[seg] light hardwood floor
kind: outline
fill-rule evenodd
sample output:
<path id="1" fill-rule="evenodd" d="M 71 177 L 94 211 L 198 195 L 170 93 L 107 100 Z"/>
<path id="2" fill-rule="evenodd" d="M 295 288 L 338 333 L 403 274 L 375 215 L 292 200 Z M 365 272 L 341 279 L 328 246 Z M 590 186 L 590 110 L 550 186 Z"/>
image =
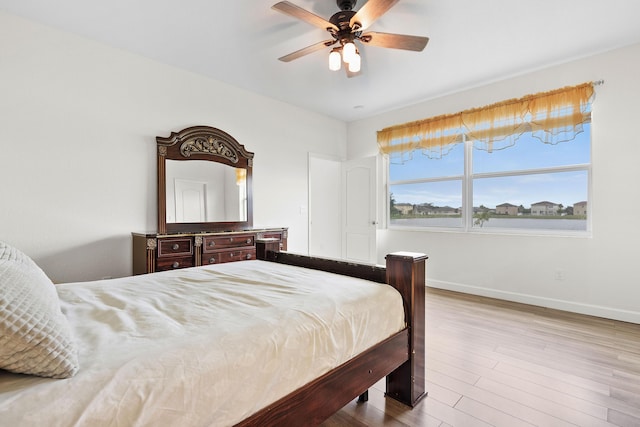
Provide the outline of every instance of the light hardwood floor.
<path id="1" fill-rule="evenodd" d="M 621 322 L 428 288 L 426 308 L 426 372 L 428 396 L 412 410 L 384 397 L 384 381 L 379 382 L 369 392 L 369 402 L 362 404 L 352 402 L 324 423 L 322 427 L 345 426 L 503 426 L 507 427 L 530 426 L 607 426 L 640 427 L 640 325 Z"/>

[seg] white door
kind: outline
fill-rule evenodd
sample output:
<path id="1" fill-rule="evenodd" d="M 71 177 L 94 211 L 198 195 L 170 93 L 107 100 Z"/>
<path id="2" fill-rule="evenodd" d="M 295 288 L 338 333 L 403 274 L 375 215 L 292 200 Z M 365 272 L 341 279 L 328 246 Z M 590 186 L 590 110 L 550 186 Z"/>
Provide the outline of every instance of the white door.
<path id="1" fill-rule="evenodd" d="M 206 191 L 206 183 L 181 179 L 175 179 L 175 195 L 176 217 L 176 222 L 206 222 L 206 201 L 205 197 Z"/>
<path id="2" fill-rule="evenodd" d="M 309 154 L 309 225 L 309 242 L 308 253 L 312 256 L 335 258 L 341 258 L 342 243 L 341 198 L 341 161 L 337 159 L 315 154 Z"/>
<path id="3" fill-rule="evenodd" d="M 359 262 L 376 263 L 376 232 L 377 226 L 376 205 L 376 157 L 370 157 L 362 159 L 344 162 L 342 169 L 343 193 L 343 255 L 345 259 Z"/>

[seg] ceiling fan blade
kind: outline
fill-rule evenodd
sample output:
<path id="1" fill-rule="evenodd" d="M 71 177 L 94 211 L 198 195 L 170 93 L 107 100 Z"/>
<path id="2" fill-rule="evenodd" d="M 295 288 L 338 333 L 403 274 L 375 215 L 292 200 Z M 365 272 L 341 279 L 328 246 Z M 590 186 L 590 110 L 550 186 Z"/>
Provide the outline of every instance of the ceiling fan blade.
<path id="1" fill-rule="evenodd" d="M 389 48 L 417 51 L 422 51 L 426 46 L 429 40 L 428 37 L 375 32 L 369 32 L 362 35 L 359 39 L 362 42 L 368 45 Z"/>
<path id="2" fill-rule="evenodd" d="M 287 55 L 280 57 L 279 60 L 285 62 L 289 62 L 316 51 L 323 49 L 336 43 L 336 40 L 326 40 L 321 42 L 311 45 L 297 51 L 291 53 Z"/>
<path id="3" fill-rule="evenodd" d="M 331 29 L 338 31 L 338 27 L 323 18 L 287 1 L 282 1 L 273 5 L 272 8 L 273 9 L 298 19 L 302 20 L 322 29 Z"/>
<path id="4" fill-rule="evenodd" d="M 359 9 L 355 15 L 350 19 L 350 26 L 356 30 L 363 30 L 367 28 L 381 16 L 397 3 L 400 0 L 369 0 L 363 7 Z"/>

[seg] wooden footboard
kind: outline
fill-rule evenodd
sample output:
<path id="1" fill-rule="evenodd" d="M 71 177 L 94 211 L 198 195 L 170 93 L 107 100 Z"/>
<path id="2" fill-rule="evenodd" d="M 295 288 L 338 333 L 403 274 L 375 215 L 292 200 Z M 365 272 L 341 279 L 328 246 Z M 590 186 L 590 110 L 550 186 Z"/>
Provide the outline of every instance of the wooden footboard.
<path id="1" fill-rule="evenodd" d="M 278 246 L 274 239 L 257 240 L 257 259 L 331 272 L 388 284 L 396 288 L 403 297 L 407 327 L 403 330 L 347 362 L 243 421 L 238 426 L 299 425 L 302 419 L 306 425 L 317 425 L 360 395 L 386 375 L 387 396 L 413 407 L 425 396 L 425 291 L 426 255 L 404 252 L 389 254 L 386 258 L 386 267 L 359 264 L 343 261 L 311 257 L 278 251 Z"/>
<path id="2" fill-rule="evenodd" d="M 409 330 L 405 329 L 364 352 L 342 365 L 260 411 L 236 426 L 281 426 L 318 425 L 385 376 L 404 363 L 409 358 L 407 343 Z"/>

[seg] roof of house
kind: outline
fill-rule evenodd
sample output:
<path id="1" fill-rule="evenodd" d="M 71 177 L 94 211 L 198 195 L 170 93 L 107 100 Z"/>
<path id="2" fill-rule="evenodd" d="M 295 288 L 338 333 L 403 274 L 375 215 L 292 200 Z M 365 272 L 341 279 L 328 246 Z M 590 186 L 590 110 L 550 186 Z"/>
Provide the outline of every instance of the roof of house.
<path id="1" fill-rule="evenodd" d="M 558 206 L 558 204 L 556 203 L 551 202 L 547 201 L 540 201 L 542 202 L 533 203 L 531 204 L 532 208 L 533 206 L 537 206 L 544 205 L 544 206 L 549 207 Z"/>

